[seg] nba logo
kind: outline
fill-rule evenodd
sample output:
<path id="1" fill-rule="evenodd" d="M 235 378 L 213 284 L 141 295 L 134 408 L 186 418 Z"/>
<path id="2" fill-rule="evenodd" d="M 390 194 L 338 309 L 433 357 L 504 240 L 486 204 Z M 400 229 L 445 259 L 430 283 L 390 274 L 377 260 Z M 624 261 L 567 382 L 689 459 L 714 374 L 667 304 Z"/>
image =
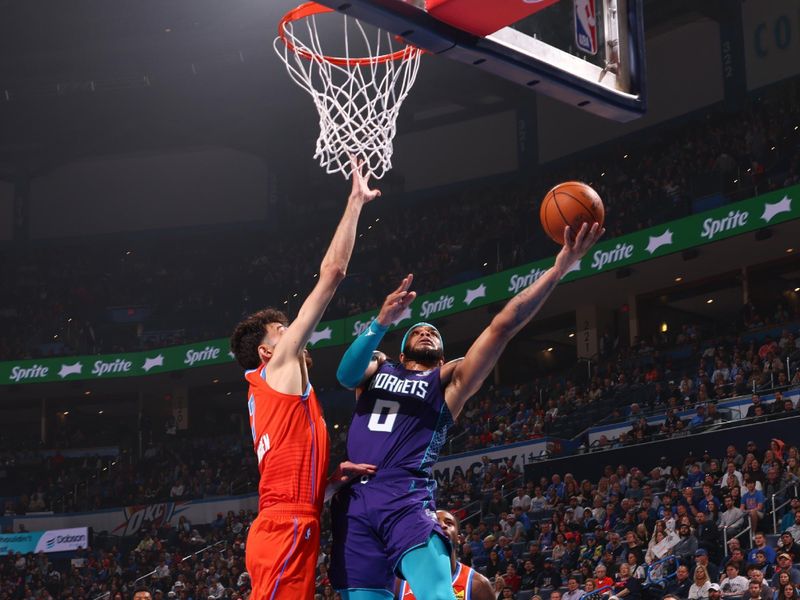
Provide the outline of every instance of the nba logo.
<path id="1" fill-rule="evenodd" d="M 595 6 L 595 0 L 574 0 L 575 34 L 576 43 L 579 49 L 588 54 L 595 55 L 598 49 L 598 42 Z"/>

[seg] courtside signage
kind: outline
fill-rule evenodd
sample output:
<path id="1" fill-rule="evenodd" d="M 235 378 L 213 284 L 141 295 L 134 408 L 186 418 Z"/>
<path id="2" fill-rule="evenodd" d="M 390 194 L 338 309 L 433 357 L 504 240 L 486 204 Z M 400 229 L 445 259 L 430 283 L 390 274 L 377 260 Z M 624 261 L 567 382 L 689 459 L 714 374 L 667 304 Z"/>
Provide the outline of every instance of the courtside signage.
<path id="1" fill-rule="evenodd" d="M 78 527 L 74 528 L 40 531 L 0 535 L 0 555 L 5 555 L 15 553 L 25 554 L 42 552 L 49 553 L 73 551 L 88 547 L 88 527 Z"/>
<path id="2" fill-rule="evenodd" d="M 757 230 L 765 227 L 800 218 L 800 184 L 747 200 L 598 243 L 589 254 L 573 266 L 561 281 L 568 282 Z M 229 350 L 227 337 L 204 342 L 143 352 L 98 356 L 88 356 L 0 362 L 0 385 L 140 376 L 232 362 L 234 357 Z M 421 320 L 431 320 L 511 298 L 541 277 L 553 264 L 555 258 L 547 258 L 462 284 L 422 295 L 392 324 L 392 328 L 404 327 Z M 376 310 L 344 319 L 320 323 L 310 339 L 310 347 L 317 348 L 347 344 L 365 330 L 377 314 Z"/>

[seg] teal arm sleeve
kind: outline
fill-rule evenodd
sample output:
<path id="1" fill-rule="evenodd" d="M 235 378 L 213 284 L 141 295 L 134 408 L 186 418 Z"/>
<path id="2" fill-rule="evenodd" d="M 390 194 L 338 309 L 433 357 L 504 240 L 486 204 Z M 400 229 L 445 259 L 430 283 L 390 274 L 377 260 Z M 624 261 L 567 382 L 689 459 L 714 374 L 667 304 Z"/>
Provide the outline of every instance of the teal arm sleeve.
<path id="1" fill-rule="evenodd" d="M 355 389 L 361 381 L 373 355 L 388 328 L 378 324 L 374 319 L 368 327 L 350 346 L 343 356 L 337 371 L 337 378 L 340 384 L 349 389 Z"/>

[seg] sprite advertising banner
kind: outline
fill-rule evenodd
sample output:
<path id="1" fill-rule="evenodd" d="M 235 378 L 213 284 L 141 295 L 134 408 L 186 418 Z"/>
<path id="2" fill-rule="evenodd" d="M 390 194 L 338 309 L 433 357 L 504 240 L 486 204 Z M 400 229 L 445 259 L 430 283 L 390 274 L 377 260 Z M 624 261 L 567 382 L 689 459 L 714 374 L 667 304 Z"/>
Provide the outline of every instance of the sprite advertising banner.
<path id="1" fill-rule="evenodd" d="M 561 281 L 568 282 L 728 238 L 795 219 L 800 218 L 800 184 L 774 192 L 598 243 Z M 234 359 L 228 348 L 228 340 L 224 338 L 189 345 L 125 354 L 0 362 L 0 385 L 141 376 L 229 362 Z M 433 321 L 438 318 L 509 299 L 540 278 L 555 260 L 551 257 L 478 279 L 420 296 L 394 324 L 392 328 L 405 327 L 420 320 Z M 309 341 L 312 349 L 348 344 L 363 331 L 377 314 L 377 310 L 345 319 L 321 322 Z"/>
<path id="2" fill-rule="evenodd" d="M 49 553 L 72 551 L 88 547 L 88 527 L 78 527 L 67 529 L 60 529 L 44 531 L 24 532 L 8 534 L 0 534 L 0 556 L 17 553 L 23 554 L 40 552 Z"/>

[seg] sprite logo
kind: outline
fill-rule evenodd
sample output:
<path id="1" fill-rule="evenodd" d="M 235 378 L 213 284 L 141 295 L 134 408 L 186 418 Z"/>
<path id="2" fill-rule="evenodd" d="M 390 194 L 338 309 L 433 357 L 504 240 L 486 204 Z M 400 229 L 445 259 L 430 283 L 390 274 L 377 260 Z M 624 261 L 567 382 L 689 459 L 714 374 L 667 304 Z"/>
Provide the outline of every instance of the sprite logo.
<path id="1" fill-rule="evenodd" d="M 599 270 L 610 264 L 628 259 L 632 256 L 634 249 L 633 244 L 618 243 L 612 250 L 606 251 L 599 250 L 594 252 L 591 268 Z"/>
<path id="2" fill-rule="evenodd" d="M 426 301 L 422 303 L 420 315 L 424 318 L 430 317 L 429 315 L 453 308 L 455 300 L 454 296 L 443 295 L 434 301 Z"/>
<path id="3" fill-rule="evenodd" d="M 524 275 L 513 275 L 510 279 L 507 291 L 517 294 L 518 292 L 532 284 L 545 274 L 547 270 L 539 268 L 533 268 L 530 272 Z"/>
<path id="4" fill-rule="evenodd" d="M 111 373 L 124 373 L 129 372 L 133 364 L 132 362 L 119 358 L 114 361 L 108 362 L 100 360 L 96 361 L 93 366 L 92 373 L 93 375 L 102 376 Z"/>
<path id="5" fill-rule="evenodd" d="M 203 350 L 187 350 L 185 357 L 184 364 L 192 366 L 197 362 L 200 362 L 217 359 L 220 354 L 220 349 L 217 347 L 206 346 Z"/>
<path id="6" fill-rule="evenodd" d="M 738 211 L 730 211 L 727 216 L 721 219 L 717 219 L 709 218 L 703 221 L 703 228 L 701 234 L 701 238 L 713 239 L 715 235 L 727 231 L 741 227 L 747 224 L 749 216 L 749 212 L 736 210 Z"/>
<path id="7" fill-rule="evenodd" d="M 41 365 L 35 364 L 30 367 L 25 368 L 17 366 L 13 367 L 10 374 L 9 379 L 17 383 L 26 379 L 35 379 L 47 377 L 49 371 L 48 367 Z"/>

